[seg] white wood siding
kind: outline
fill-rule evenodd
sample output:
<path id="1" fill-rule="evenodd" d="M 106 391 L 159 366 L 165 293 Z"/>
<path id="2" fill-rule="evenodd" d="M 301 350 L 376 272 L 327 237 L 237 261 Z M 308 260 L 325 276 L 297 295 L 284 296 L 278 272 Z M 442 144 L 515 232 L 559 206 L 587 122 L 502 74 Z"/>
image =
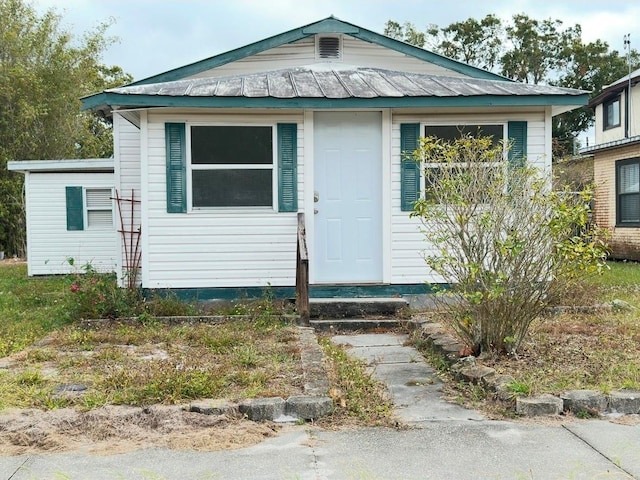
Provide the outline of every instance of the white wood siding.
<path id="1" fill-rule="evenodd" d="M 229 76 L 311 65 L 325 62 L 316 58 L 315 45 L 315 37 L 311 37 L 289 44 L 280 46 L 195 75 L 192 78 Z M 363 41 L 344 34 L 343 39 L 343 60 L 337 63 L 346 65 L 397 70 L 417 73 L 458 77 L 465 76 L 459 73 L 380 46 Z"/>
<path id="2" fill-rule="evenodd" d="M 301 209 L 304 204 L 302 185 L 304 135 L 302 114 L 296 115 L 164 115 L 150 112 L 148 116 L 147 138 L 148 164 L 148 197 L 144 211 L 143 224 L 147 238 L 143 255 L 143 286 L 149 288 L 241 287 L 248 286 L 292 286 L 295 282 L 295 263 L 297 222 L 296 213 L 279 213 L 272 210 L 226 209 L 197 210 L 186 214 L 170 214 L 166 212 L 166 195 L 165 122 L 180 122 L 228 124 L 263 124 L 298 123 L 298 204 Z"/>
<path id="3" fill-rule="evenodd" d="M 85 231 L 67 231 L 66 208 L 66 186 L 81 186 L 85 188 L 114 188 L 114 175 L 109 173 L 47 173 L 29 172 L 27 176 L 27 231 L 28 253 L 28 275 L 35 275 L 73 273 L 81 270 L 82 266 L 89 263 L 99 271 L 113 271 L 116 267 L 116 235 L 115 228 L 110 230 L 88 228 L 85 221 Z M 69 265 L 68 258 L 73 258 L 74 265 Z"/>
<path id="4" fill-rule="evenodd" d="M 141 155 L 140 130 L 121 116 L 114 112 L 114 169 L 117 182 L 116 187 L 121 198 L 141 200 Z M 121 282 L 124 273 L 125 257 L 123 242 L 119 234 L 117 261 L 117 271 Z M 122 213 L 122 221 L 125 230 L 131 230 L 131 203 L 125 201 L 121 203 Z M 140 226 L 141 204 L 136 202 L 133 209 L 133 230 L 137 230 Z M 119 215 L 116 215 L 116 229 L 121 230 Z"/>
<path id="5" fill-rule="evenodd" d="M 392 154 L 391 163 L 392 167 L 391 176 L 391 284 L 405 284 L 422 283 L 426 281 L 437 283 L 442 280 L 427 268 L 423 257 L 433 247 L 427 241 L 427 236 L 423 233 L 425 229 L 419 219 L 409 217 L 410 212 L 401 212 L 400 141 L 400 123 L 455 124 L 472 123 L 505 123 L 509 121 L 527 120 L 528 124 L 527 141 L 527 160 L 538 167 L 551 170 L 551 157 L 545 144 L 545 135 L 551 127 L 550 122 L 546 124 L 544 112 L 539 113 L 498 114 L 432 115 L 397 115 L 393 116 L 391 147 Z"/>

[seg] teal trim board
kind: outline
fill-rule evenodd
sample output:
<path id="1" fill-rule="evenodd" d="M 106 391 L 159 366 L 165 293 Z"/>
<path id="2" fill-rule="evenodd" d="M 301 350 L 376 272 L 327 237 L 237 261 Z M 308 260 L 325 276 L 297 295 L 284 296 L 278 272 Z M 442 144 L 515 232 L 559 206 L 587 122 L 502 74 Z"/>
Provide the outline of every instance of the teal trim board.
<path id="1" fill-rule="evenodd" d="M 82 99 L 83 110 L 97 108 L 107 105 L 111 106 L 142 107 L 178 107 L 211 108 L 321 108 L 329 109 L 352 108 L 405 108 L 428 107 L 488 107 L 503 106 L 512 107 L 535 106 L 586 105 L 588 101 L 588 94 L 567 96 L 547 95 L 490 95 L 443 97 L 398 97 L 352 98 L 338 99 L 324 98 L 224 97 L 194 97 L 151 95 L 136 95 L 105 92 Z"/>
<path id="2" fill-rule="evenodd" d="M 144 298 L 151 298 L 155 295 L 164 296 L 171 294 L 184 301 L 231 300 L 255 299 L 262 298 L 268 295 L 278 299 L 295 298 L 295 287 L 219 287 L 217 288 L 189 288 L 167 289 L 144 289 Z M 369 298 L 424 294 L 433 293 L 435 285 L 430 285 L 426 283 L 418 284 L 391 284 L 369 285 L 310 285 L 310 298 Z"/>

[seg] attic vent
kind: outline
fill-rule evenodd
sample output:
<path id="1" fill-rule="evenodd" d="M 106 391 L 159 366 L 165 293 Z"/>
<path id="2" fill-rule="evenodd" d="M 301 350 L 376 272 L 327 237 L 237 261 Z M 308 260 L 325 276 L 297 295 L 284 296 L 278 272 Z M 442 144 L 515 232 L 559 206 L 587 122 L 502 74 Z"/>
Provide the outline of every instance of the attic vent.
<path id="1" fill-rule="evenodd" d="M 341 46 L 341 41 L 340 37 L 318 37 L 318 58 L 323 59 L 333 59 L 337 60 L 341 59 L 342 55 Z"/>

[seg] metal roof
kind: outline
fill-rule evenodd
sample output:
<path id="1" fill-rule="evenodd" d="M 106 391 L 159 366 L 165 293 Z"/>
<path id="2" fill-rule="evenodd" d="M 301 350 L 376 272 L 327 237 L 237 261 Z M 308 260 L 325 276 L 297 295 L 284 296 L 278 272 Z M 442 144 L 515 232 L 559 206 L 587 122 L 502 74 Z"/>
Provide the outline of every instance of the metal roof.
<path id="1" fill-rule="evenodd" d="M 630 145 L 640 142 L 640 135 L 636 136 L 615 140 L 586 147 L 580 149 L 580 154 L 590 154 L 599 151 Z"/>
<path id="2" fill-rule="evenodd" d="M 226 97 L 292 99 L 356 99 L 419 97 L 437 97 L 441 98 L 491 96 L 581 96 L 588 93 L 580 90 L 551 86 L 461 77 L 447 77 L 371 68 L 330 66 L 324 64 L 312 67 L 299 67 L 237 76 L 189 79 L 116 88 L 104 91 L 108 93 L 129 96 L 200 97 L 221 98 Z"/>

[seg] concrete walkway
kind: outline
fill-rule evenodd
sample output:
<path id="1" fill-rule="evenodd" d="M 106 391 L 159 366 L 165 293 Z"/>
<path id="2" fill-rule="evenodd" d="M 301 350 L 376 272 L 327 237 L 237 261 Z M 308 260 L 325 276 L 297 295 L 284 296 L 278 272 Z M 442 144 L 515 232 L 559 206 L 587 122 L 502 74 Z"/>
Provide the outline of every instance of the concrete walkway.
<path id="1" fill-rule="evenodd" d="M 334 342 L 351 345 L 350 352 L 366 361 L 376 377 L 387 383 L 396 405 L 397 416 L 415 427 L 407 430 L 368 428 L 326 431 L 310 426 L 288 426 L 282 434 L 253 447 L 232 451 L 210 452 L 186 452 L 157 449 L 141 450 L 122 455 L 100 456 L 81 454 L 59 454 L 0 457 L 0 480 L 124 480 L 283 479 L 317 480 L 440 479 L 472 480 L 483 479 L 631 479 L 640 480 L 640 424 L 630 426 L 615 424 L 606 420 L 582 420 L 529 423 L 486 420 L 478 413 L 447 403 L 440 398 L 442 383 L 414 349 L 403 346 L 405 336 L 381 335 L 336 336 Z"/>
<path id="2" fill-rule="evenodd" d="M 397 334 L 362 334 L 358 335 L 342 335 L 333 337 L 332 341 L 347 347 L 350 354 L 365 361 L 374 378 L 387 385 L 395 407 L 395 414 L 404 424 L 417 425 L 428 421 L 451 420 L 483 420 L 483 416 L 476 412 L 445 401 L 441 397 L 443 383 L 438 377 L 432 367 L 425 362 L 422 356 L 416 349 L 404 345 L 408 339 L 407 335 Z"/>

